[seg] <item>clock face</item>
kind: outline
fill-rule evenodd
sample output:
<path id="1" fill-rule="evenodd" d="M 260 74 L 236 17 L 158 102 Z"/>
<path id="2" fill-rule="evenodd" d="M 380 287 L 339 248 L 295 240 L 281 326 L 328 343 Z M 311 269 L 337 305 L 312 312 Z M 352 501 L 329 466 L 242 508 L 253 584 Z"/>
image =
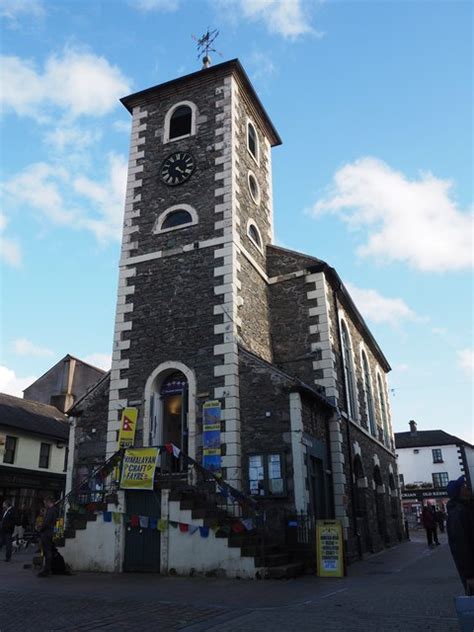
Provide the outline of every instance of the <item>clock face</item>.
<path id="1" fill-rule="evenodd" d="M 175 186 L 184 183 L 192 174 L 195 168 L 195 164 L 194 159 L 191 154 L 184 152 L 176 152 L 167 157 L 163 163 L 161 169 L 161 177 L 164 183 L 170 186 Z"/>

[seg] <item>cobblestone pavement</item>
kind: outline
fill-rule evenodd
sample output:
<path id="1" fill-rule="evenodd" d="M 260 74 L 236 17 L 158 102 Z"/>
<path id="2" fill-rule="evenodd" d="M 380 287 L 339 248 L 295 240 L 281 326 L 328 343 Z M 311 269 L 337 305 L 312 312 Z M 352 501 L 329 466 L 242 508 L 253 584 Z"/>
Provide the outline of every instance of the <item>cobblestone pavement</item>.
<path id="1" fill-rule="evenodd" d="M 348 577 L 341 579 L 322 579 L 312 576 L 286 581 L 253 581 L 215 579 L 162 577 L 153 575 L 80 573 L 73 576 L 38 579 L 32 571 L 23 569 L 23 564 L 29 561 L 29 556 L 17 555 L 9 565 L 0 560 L 0 632 L 45 632 L 91 630 L 131 630 L 202 632 L 275 632 L 281 631 L 362 632 L 454 632 L 459 630 L 453 600 L 462 590 L 444 538 L 440 547 L 428 549 L 420 535 L 411 541 L 350 566 Z"/>

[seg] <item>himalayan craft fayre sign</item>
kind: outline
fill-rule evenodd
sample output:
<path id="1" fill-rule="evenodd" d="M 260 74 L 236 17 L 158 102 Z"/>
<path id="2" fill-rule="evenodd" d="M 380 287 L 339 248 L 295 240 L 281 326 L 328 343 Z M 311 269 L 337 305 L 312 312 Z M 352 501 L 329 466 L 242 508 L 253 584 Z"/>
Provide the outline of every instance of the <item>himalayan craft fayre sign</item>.
<path id="1" fill-rule="evenodd" d="M 215 472 L 219 472 L 221 468 L 221 405 L 219 401 L 209 401 L 204 403 L 203 408 L 203 467 Z"/>
<path id="2" fill-rule="evenodd" d="M 127 449 L 124 454 L 122 466 L 122 474 L 120 484 L 121 489 L 146 490 L 153 490 L 154 478 L 158 454 L 158 448 L 142 448 L 138 449 Z"/>
<path id="3" fill-rule="evenodd" d="M 316 520 L 316 527 L 317 569 L 317 575 L 323 577 L 344 577 L 342 530 L 340 521 L 336 520 Z"/>
<path id="4" fill-rule="evenodd" d="M 122 412 L 119 436 L 119 448 L 127 448 L 134 445 L 138 414 L 138 408 L 124 408 Z"/>

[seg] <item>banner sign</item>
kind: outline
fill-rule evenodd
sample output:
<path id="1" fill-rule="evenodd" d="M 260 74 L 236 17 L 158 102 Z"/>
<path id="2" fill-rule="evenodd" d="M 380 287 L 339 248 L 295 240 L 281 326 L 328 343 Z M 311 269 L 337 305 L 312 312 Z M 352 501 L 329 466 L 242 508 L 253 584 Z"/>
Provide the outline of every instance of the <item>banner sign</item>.
<path id="1" fill-rule="evenodd" d="M 219 401 L 208 401 L 203 404 L 203 467 L 215 472 L 221 470 L 221 405 Z"/>
<path id="2" fill-rule="evenodd" d="M 343 551 L 343 536 L 341 524 L 339 520 L 316 520 L 317 575 L 323 577 L 344 577 Z"/>
<path id="3" fill-rule="evenodd" d="M 134 445 L 138 414 L 138 408 L 124 408 L 122 412 L 119 439 L 119 448 L 127 448 Z"/>
<path id="4" fill-rule="evenodd" d="M 153 490 L 154 477 L 158 454 L 158 448 L 140 448 L 138 449 L 127 449 L 123 457 L 122 470 L 120 485 L 122 489 L 147 490 Z"/>

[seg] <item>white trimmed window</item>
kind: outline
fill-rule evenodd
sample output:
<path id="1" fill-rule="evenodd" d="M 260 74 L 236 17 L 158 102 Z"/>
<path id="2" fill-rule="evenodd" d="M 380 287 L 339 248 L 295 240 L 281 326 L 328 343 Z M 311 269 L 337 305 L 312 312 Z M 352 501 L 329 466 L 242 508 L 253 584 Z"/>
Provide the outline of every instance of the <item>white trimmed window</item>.
<path id="1" fill-rule="evenodd" d="M 249 152 L 255 161 L 259 164 L 259 146 L 258 137 L 257 133 L 256 128 L 252 122 L 249 119 L 247 122 L 247 148 Z"/>
<path id="2" fill-rule="evenodd" d="M 162 213 L 161 213 L 156 222 L 153 231 L 154 234 L 159 234 L 181 229 L 198 224 L 198 215 L 194 208 L 186 204 L 179 204 L 168 208 Z"/>
<path id="3" fill-rule="evenodd" d="M 168 110 L 165 117 L 163 142 L 166 143 L 188 137 L 196 134 L 196 129 L 197 107 L 193 102 L 187 101 L 183 101 L 176 104 Z"/>
<path id="4" fill-rule="evenodd" d="M 361 357 L 363 373 L 364 395 L 367 413 L 368 424 L 371 433 L 374 437 L 376 434 L 376 425 L 375 416 L 374 401 L 371 376 L 367 356 L 363 348 L 361 351 Z"/>
<path id="5" fill-rule="evenodd" d="M 258 182 L 254 173 L 250 171 L 248 173 L 248 185 L 251 197 L 257 206 L 260 202 L 260 188 Z"/>
<path id="6" fill-rule="evenodd" d="M 380 374 L 377 374 L 377 381 L 379 401 L 380 406 L 381 416 L 383 426 L 384 440 L 387 446 L 389 443 L 389 430 L 387 408 L 385 394 Z"/>
<path id="7" fill-rule="evenodd" d="M 253 220 L 249 220 L 247 226 L 247 234 L 249 238 L 256 248 L 263 254 L 263 244 L 260 232 L 257 226 Z"/>
<path id="8" fill-rule="evenodd" d="M 349 332 L 346 323 L 341 319 L 341 337 L 344 375 L 346 388 L 347 402 L 347 410 L 348 414 L 353 420 L 357 420 L 357 410 L 356 389 L 355 374 L 354 369 L 352 347 Z"/>

